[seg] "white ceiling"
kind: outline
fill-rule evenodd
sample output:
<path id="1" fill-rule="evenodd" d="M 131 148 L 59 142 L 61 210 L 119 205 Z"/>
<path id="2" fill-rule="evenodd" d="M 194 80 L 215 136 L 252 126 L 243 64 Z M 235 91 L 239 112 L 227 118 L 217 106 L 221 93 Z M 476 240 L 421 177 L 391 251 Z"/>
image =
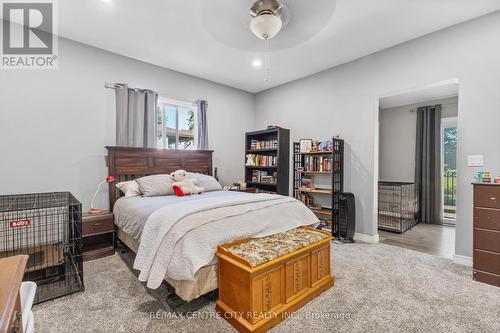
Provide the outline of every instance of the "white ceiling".
<path id="1" fill-rule="evenodd" d="M 247 12 L 253 0 L 106 0 L 66 1 L 59 1 L 59 34 L 67 38 L 147 62 L 252 92 L 258 92 L 303 77 L 444 28 L 500 9 L 499 0 L 283 0 L 288 10 L 288 21 L 280 34 L 271 41 L 271 79 L 264 83 L 264 68 L 256 69 L 251 64 L 257 58 L 263 59 L 264 43 L 251 34 L 247 26 L 251 18 Z"/>

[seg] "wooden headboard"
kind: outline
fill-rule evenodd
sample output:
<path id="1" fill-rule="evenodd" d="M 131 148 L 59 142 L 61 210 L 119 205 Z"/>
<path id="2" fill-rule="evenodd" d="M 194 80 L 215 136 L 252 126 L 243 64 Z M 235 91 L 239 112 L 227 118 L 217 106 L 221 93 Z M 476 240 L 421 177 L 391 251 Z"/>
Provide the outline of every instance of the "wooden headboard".
<path id="1" fill-rule="evenodd" d="M 116 177 L 116 182 L 109 185 L 109 190 L 110 210 L 112 211 L 115 202 L 120 196 L 119 190 L 113 185 L 119 182 L 136 179 L 144 176 L 156 174 L 167 174 L 179 169 L 183 169 L 189 172 L 193 172 L 212 175 L 212 150 L 179 150 L 147 148 L 119 147 L 112 147 L 108 146 L 108 175 Z"/>

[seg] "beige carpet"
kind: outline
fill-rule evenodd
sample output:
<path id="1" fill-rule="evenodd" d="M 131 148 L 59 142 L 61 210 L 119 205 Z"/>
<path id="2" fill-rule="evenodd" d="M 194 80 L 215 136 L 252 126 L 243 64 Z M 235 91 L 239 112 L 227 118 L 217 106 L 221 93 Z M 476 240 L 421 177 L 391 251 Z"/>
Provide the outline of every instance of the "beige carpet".
<path id="1" fill-rule="evenodd" d="M 273 332 L 500 332 L 500 288 L 476 282 L 471 279 L 471 269 L 454 263 L 450 260 L 383 244 L 333 244 L 333 265 L 336 278 L 335 286 L 306 305 L 291 318 L 274 328 Z M 163 301 L 165 289 L 149 292 L 136 278 L 119 255 L 84 263 L 86 291 L 34 306 L 35 332 L 234 332 L 233 328 L 222 319 L 216 317 L 212 304 L 193 314 L 190 318 L 173 316 L 165 307 Z M 157 318 L 150 317 L 152 312 L 156 313 Z"/>

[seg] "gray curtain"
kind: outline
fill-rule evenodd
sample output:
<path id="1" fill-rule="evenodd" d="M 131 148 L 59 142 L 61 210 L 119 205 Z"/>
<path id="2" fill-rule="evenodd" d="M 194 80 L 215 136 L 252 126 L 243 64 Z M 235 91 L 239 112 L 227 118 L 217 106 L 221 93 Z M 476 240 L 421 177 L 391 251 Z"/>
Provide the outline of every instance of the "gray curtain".
<path id="1" fill-rule="evenodd" d="M 197 138 L 196 149 L 203 150 L 209 149 L 208 136 L 207 112 L 208 104 L 205 100 L 197 100 Z"/>
<path id="2" fill-rule="evenodd" d="M 115 89 L 116 95 L 116 146 L 133 147 L 156 148 L 157 144 L 156 111 L 157 108 L 158 94 L 150 90 L 140 89 L 132 89 L 124 84 L 117 84 Z"/>
<path id="3" fill-rule="evenodd" d="M 418 107 L 417 112 L 416 145 L 416 155 L 415 180 L 417 188 L 419 192 L 419 210 L 420 222 L 434 224 L 442 224 L 441 217 L 441 141 L 440 137 L 441 117 L 441 105 L 434 106 Z"/>

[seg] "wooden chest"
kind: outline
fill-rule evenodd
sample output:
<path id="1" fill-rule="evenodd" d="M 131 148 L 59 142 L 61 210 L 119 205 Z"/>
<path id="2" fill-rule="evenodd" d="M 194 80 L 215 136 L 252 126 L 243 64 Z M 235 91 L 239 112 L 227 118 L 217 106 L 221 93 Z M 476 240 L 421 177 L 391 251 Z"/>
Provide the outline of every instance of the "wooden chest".
<path id="1" fill-rule="evenodd" d="M 474 183 L 474 214 L 473 247 L 473 274 L 474 280 L 498 286 L 500 286 L 500 184 L 488 184 Z"/>
<path id="2" fill-rule="evenodd" d="M 225 319 L 240 332 L 264 332 L 286 319 L 289 314 L 295 311 L 333 285 L 334 279 L 331 274 L 330 259 L 330 242 L 332 238 L 328 232 L 307 228 L 315 232 L 323 233 L 326 238 L 278 258 L 255 267 L 251 266 L 250 262 L 228 251 L 229 246 L 249 241 L 243 240 L 219 246 L 217 254 L 219 261 L 219 298 L 216 303 L 216 309 L 221 315 Z"/>

